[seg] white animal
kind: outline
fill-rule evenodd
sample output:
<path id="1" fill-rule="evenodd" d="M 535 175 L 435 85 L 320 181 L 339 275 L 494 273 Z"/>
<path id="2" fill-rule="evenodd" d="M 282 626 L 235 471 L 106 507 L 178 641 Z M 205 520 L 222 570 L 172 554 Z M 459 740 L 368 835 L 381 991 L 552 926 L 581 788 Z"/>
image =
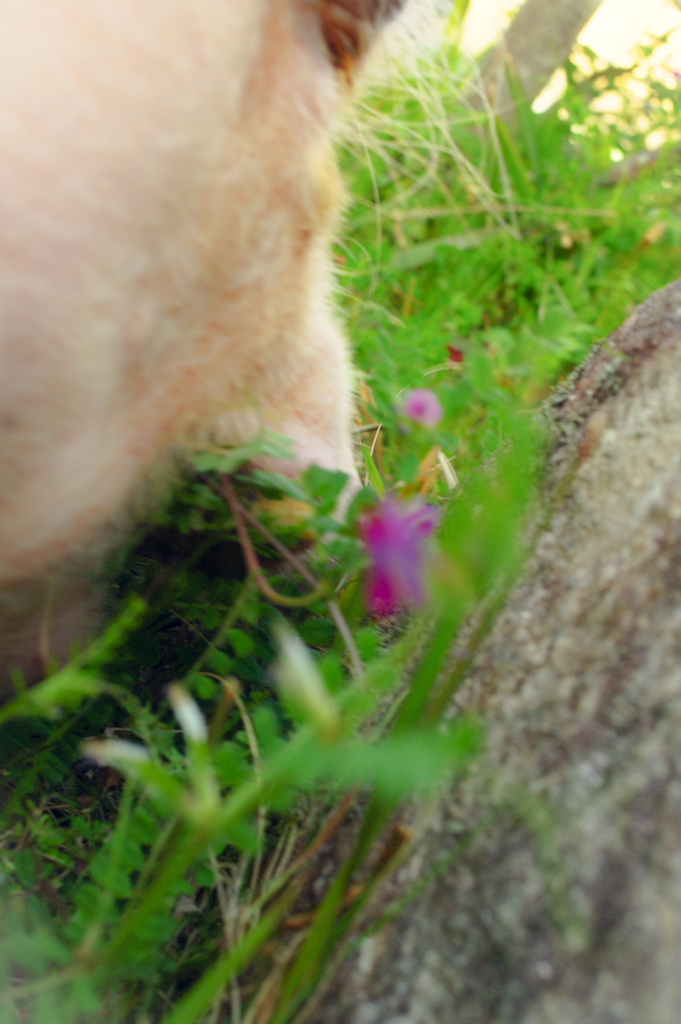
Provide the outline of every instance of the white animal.
<path id="1" fill-rule="evenodd" d="M 7 686 L 10 666 L 18 666 L 29 680 L 40 677 L 48 654 L 63 658 L 73 638 L 88 633 L 96 608 L 90 581 L 149 479 L 170 469 L 173 454 L 208 439 L 232 443 L 251 437 L 265 424 L 294 439 L 295 469 L 312 462 L 353 472 L 346 345 L 329 311 L 328 246 L 341 193 L 330 147 L 330 128 L 356 67 L 376 33 L 403 4 L 396 0 L 0 0 L 0 569 L 0 691 Z"/>

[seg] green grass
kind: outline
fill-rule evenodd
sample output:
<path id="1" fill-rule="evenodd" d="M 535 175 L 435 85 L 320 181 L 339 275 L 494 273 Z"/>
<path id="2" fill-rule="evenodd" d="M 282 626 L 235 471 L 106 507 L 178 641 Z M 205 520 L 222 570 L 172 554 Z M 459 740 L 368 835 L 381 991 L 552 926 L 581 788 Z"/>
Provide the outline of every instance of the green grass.
<path id="1" fill-rule="evenodd" d="M 455 98 L 453 87 L 466 73 L 455 49 L 398 93 L 391 82 L 370 97 L 371 103 L 341 160 L 355 201 L 347 222 L 347 238 L 341 250 L 345 305 L 360 364 L 366 370 L 384 432 L 387 475 L 400 478 L 415 456 L 412 438 L 401 431 L 395 414 L 401 389 L 434 386 L 447 413 L 435 437 L 463 474 L 499 444 L 497 413 L 511 403 L 534 405 L 556 377 L 581 360 L 591 343 L 612 331 L 649 292 L 673 279 L 681 236 L 676 210 L 681 180 L 675 153 L 662 154 L 653 169 L 613 185 L 611 151 L 637 152 L 654 128 L 678 137 L 679 88 L 651 78 L 643 51 L 635 76 L 648 82 L 650 95 L 636 102 L 626 91 L 631 75 L 611 77 L 572 72 L 570 87 L 557 108 L 537 117 L 524 107 L 516 134 L 471 112 Z M 610 84 L 623 101 L 620 113 L 607 118 L 590 112 L 594 100 L 603 98 Z M 448 345 L 463 352 L 463 364 L 448 364 Z"/>
<path id="2" fill-rule="evenodd" d="M 115 569 L 118 612 L 103 638 L 43 684 L 0 710 L 0 1024 L 123 1024 L 246 1021 L 259 1005 L 262 1020 L 284 1024 L 315 986 L 327 960 L 343 948 L 358 914 L 403 847 L 393 816 L 406 795 L 425 792 L 465 766 L 484 739 L 484 723 L 462 718 L 442 729 L 442 713 L 466 665 L 442 673 L 458 625 L 474 608 L 483 608 L 472 644 L 478 642 L 523 561 L 516 529 L 535 491 L 540 443 L 528 415 L 555 382 L 653 290 L 675 277 L 681 176 L 671 148 L 680 114 L 677 88 L 648 74 L 645 51 L 632 75 L 646 77 L 651 91 L 643 101 L 628 94 L 626 78 L 572 70 L 567 93 L 556 109 L 538 116 L 523 108 L 515 131 L 468 111 L 461 92 L 468 70 L 453 46 L 415 76 L 374 86 L 348 125 L 340 156 L 352 200 L 337 250 L 342 302 L 358 358 L 365 464 L 374 487 L 446 501 L 427 607 L 408 621 L 375 622 L 365 611 L 358 577 L 366 561 L 356 525 L 372 496 L 360 492 L 342 526 L 331 517 L 343 481 L 336 475 L 313 470 L 298 484 L 265 473 L 247 479 L 237 469 L 249 452 L 206 452 L 153 529 Z M 636 152 L 652 129 L 663 128 L 672 140 L 651 169 L 613 183 L 612 151 Z M 426 385 L 438 394 L 445 416 L 433 430 L 414 425 L 401 411 L 403 390 Z M 273 533 L 286 556 L 245 517 L 259 569 L 279 599 L 264 596 L 236 541 L 239 506 Z M 343 834 L 345 856 L 325 888 L 316 889 L 318 843 Z M 592 104 L 612 83 L 624 100 L 617 115 L 597 115 Z M 222 474 L 232 473 L 239 505 L 225 501 Z M 447 459 L 464 485 L 448 496 Z M 286 526 L 286 516 L 302 510 L 303 520 Z"/>

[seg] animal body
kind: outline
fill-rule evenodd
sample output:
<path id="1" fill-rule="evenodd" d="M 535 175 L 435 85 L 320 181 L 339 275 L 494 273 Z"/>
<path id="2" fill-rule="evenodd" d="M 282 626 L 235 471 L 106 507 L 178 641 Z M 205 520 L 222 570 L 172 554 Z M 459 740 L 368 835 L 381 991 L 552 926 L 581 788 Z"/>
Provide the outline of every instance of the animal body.
<path id="1" fill-rule="evenodd" d="M 119 533 L 136 496 L 173 454 L 208 440 L 232 444 L 251 437 L 266 425 L 290 436 L 296 449 L 290 472 L 312 462 L 352 473 L 351 402 L 345 341 L 328 308 L 330 282 L 326 255 L 341 192 L 332 158 L 329 131 L 350 79 L 375 34 L 403 6 L 400 0 L 0 0 L 0 608 L 0 693 L 15 665 L 31 680 L 40 676 L 48 655 L 64 656 L 73 638 L 86 634 L 94 619 L 90 577 Z"/>

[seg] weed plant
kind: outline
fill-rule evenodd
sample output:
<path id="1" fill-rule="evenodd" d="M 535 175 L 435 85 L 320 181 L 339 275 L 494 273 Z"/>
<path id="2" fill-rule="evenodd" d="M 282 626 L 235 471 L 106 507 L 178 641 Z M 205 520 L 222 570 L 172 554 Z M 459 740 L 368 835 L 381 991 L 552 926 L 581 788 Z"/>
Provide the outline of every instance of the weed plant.
<path id="1" fill-rule="evenodd" d="M 556 381 L 647 294 L 675 277 L 681 180 L 675 151 L 680 97 L 674 76 L 652 74 L 651 46 L 628 71 L 602 68 L 585 52 L 568 69 L 568 88 L 556 108 L 534 115 L 518 93 L 517 123 L 512 128 L 466 107 L 474 72 L 453 44 L 415 75 L 376 83 L 346 130 L 341 157 L 352 200 L 337 253 L 343 304 L 357 351 L 360 420 L 357 427 L 367 485 L 353 500 L 343 524 L 333 517 L 345 480 L 314 468 L 299 482 L 241 469 L 253 454 L 277 454 L 282 440 L 263 437 L 254 448 L 203 452 L 154 527 L 117 568 L 116 612 L 104 636 L 41 684 L 0 709 L 0 1024 L 189 1024 L 213 1021 L 286 1024 L 348 941 L 352 924 L 404 849 L 407 834 L 399 810 L 408 795 L 427 792 L 465 767 L 484 737 L 484 724 L 462 716 L 444 724 L 443 713 L 466 665 L 450 660 L 454 637 L 466 616 L 477 615 L 469 645 L 474 649 L 522 563 L 518 528 L 536 486 L 539 442 L 529 414 Z M 377 499 L 386 496 L 444 506 L 436 544 L 420 544 L 418 572 L 428 598 L 409 618 L 377 619 L 366 606 L 360 575 L 373 553 L 361 543 Z M 434 393 L 444 414 L 428 426 L 410 419 L 406 392 L 425 388 Z M 656 131 L 664 146 L 652 165 L 630 174 L 627 161 Z M 388 554 L 399 565 L 400 542 Z"/>

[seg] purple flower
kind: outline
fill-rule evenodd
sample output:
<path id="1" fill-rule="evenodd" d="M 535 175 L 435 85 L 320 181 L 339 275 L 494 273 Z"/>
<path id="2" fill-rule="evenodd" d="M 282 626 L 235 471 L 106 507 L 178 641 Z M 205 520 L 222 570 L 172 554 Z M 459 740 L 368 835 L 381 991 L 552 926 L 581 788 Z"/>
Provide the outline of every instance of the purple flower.
<path id="1" fill-rule="evenodd" d="M 400 607 L 421 604 L 424 599 L 424 577 L 426 542 L 438 520 L 438 510 L 416 499 L 405 504 L 388 497 L 361 521 L 360 532 L 370 558 L 366 579 L 367 602 L 371 612 L 380 616 L 390 615 Z"/>
<path id="2" fill-rule="evenodd" d="M 433 427 L 441 420 L 443 413 L 439 400 L 433 391 L 421 388 L 407 391 L 404 397 L 404 411 L 407 416 L 416 422 L 427 427 Z"/>

